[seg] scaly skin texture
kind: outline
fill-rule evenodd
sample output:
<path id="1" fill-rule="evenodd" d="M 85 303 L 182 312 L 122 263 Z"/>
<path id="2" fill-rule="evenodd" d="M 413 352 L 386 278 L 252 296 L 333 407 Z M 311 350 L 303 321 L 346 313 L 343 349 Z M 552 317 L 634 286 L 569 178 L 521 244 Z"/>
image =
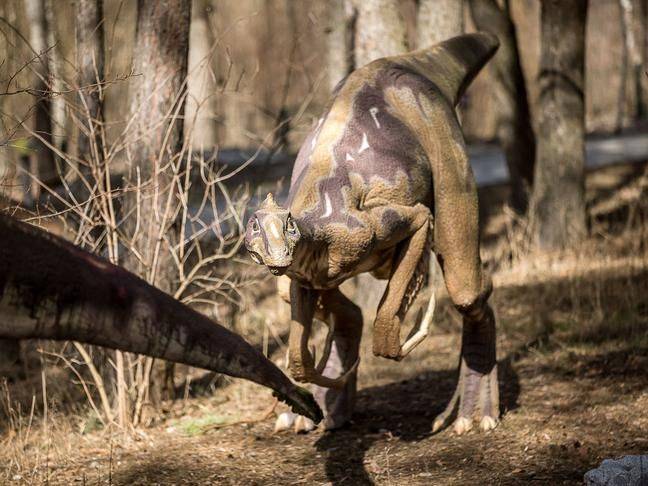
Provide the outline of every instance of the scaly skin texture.
<path id="1" fill-rule="evenodd" d="M 435 430 L 446 424 L 459 403 L 458 433 L 469 429 L 476 415 L 484 430 L 495 427 L 499 413 L 495 352 L 495 321 L 487 300 L 491 290 L 490 278 L 483 274 L 479 255 L 477 191 L 454 107 L 466 86 L 497 49 L 497 39 L 484 33 L 456 37 L 433 47 L 400 56 L 379 59 L 352 73 L 337 86 L 331 104 L 304 142 L 296 160 L 286 210 L 278 206 L 270 195 L 248 223 L 246 246 L 257 262 L 267 265 L 276 276 L 285 273 L 290 279 L 290 298 L 292 313 L 289 365 L 294 378 L 317 384 L 316 395 L 327 414 L 326 427 L 335 428 L 348 421 L 355 392 L 355 376 L 362 318 L 351 303 L 336 289 L 343 281 L 364 271 L 389 280 L 377 312 L 373 335 L 373 354 L 396 360 L 403 358 L 400 336 L 401 321 L 420 288 L 425 283 L 432 246 L 443 271 L 449 295 L 464 318 L 464 327 L 459 387 L 449 408 L 435 423 Z M 331 354 L 324 353 L 328 363 L 316 365 L 307 341 L 314 316 L 331 325 Z"/>

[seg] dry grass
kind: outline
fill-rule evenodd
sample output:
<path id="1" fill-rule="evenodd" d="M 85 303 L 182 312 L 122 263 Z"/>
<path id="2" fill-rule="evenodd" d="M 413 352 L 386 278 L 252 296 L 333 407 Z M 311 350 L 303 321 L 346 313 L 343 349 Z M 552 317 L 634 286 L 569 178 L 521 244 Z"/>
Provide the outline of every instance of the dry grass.
<path id="1" fill-rule="evenodd" d="M 94 429 L 88 412 L 65 413 L 51 409 L 45 422 L 38 399 L 31 415 L 29 405 L 19 410 L 5 396 L 22 388 L 20 384 L 9 385 L 1 396 L 11 421 L 5 423 L 0 450 L 0 482 L 60 484 L 74 482 L 126 484 L 274 484 L 297 483 L 320 484 L 518 484 L 534 481 L 549 484 L 581 483 L 583 473 L 605 458 L 647 452 L 648 408 L 648 287 L 647 202 L 642 188 L 629 198 L 627 187 L 641 187 L 646 167 L 620 166 L 597 171 L 588 177 L 590 208 L 598 207 L 596 201 L 607 200 L 609 212 L 592 214 L 596 227 L 593 237 L 577 249 L 558 255 L 536 255 L 518 260 L 511 245 L 504 259 L 503 231 L 494 239 L 499 218 L 487 216 L 485 257 L 495 272 L 494 302 L 499 322 L 499 351 L 503 417 L 501 426 L 489 434 L 474 432 L 458 438 L 450 429 L 431 435 L 432 418 L 443 409 L 454 388 L 460 336 L 460 321 L 447 299 L 440 297 L 432 336 L 400 365 L 371 356 L 371 329 L 367 326 L 363 343 L 358 406 L 352 426 L 334 434 L 272 434 L 272 419 L 220 428 L 224 424 L 260 417 L 273 402 L 269 392 L 255 385 L 227 379 L 214 395 L 180 400 L 168 405 L 160 421 L 129 436 Z M 265 347 L 277 362 L 282 360 L 286 329 L 281 307 L 269 293 L 266 300 L 235 319 L 237 328 Z M 483 195 L 485 200 L 506 200 L 502 191 Z M 632 225 L 623 219 L 634 213 Z"/>

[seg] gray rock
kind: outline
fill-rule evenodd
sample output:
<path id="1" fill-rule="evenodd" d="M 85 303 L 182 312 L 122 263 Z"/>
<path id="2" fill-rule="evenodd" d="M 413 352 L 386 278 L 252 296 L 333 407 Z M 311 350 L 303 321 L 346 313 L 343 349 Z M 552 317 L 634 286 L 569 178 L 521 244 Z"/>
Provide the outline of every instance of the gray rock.
<path id="1" fill-rule="evenodd" d="M 648 486 L 648 455 L 643 455 L 639 456 L 625 456 L 619 459 L 605 459 L 598 468 L 589 471 L 585 474 L 584 478 L 586 486 Z"/>

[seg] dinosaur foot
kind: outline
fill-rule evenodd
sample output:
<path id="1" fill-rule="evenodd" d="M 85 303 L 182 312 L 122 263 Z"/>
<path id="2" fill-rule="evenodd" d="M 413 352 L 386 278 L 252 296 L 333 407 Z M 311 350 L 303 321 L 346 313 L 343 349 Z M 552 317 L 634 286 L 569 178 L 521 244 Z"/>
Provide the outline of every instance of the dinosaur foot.
<path id="1" fill-rule="evenodd" d="M 348 424 L 352 413 L 355 395 L 355 376 L 353 383 L 344 390 L 338 390 L 320 387 L 314 387 L 314 395 L 317 401 L 325 412 L 324 418 L 320 425 L 323 430 L 329 431 L 341 428 Z M 276 421 L 274 431 L 278 432 L 286 430 L 293 429 L 295 433 L 309 433 L 317 428 L 313 421 L 306 417 L 290 412 L 286 412 L 279 415 Z"/>
<path id="2" fill-rule="evenodd" d="M 444 411 L 435 418 L 432 431 L 434 433 L 448 426 L 454 417 L 458 408 L 458 412 L 454 424 L 454 431 L 459 435 L 466 433 L 473 429 L 475 418 L 480 430 L 487 431 L 494 429 L 499 423 L 499 396 L 496 364 L 489 373 L 484 374 L 470 369 L 462 359 L 459 383 L 452 398 Z"/>
<path id="3" fill-rule="evenodd" d="M 278 432 L 286 430 L 293 429 L 295 433 L 307 433 L 313 431 L 317 426 L 313 421 L 306 417 L 288 411 L 280 414 L 275 423 L 274 432 Z"/>
<path id="4" fill-rule="evenodd" d="M 355 343 L 339 337 L 332 341 L 329 356 L 323 371 L 323 376 L 328 377 L 340 376 L 349 373 L 349 378 L 343 389 L 331 388 L 314 385 L 312 389 L 314 398 L 320 406 L 324 414 L 324 418 L 319 426 L 322 430 L 331 431 L 343 427 L 349 423 L 354 408 L 356 395 L 357 369 L 357 352 L 351 354 L 348 350 Z M 318 428 L 309 418 L 290 412 L 286 412 L 279 415 L 275 424 L 275 432 L 293 429 L 295 433 L 308 433 Z M 355 344 L 356 351 L 359 344 L 359 337 Z"/>
<path id="5" fill-rule="evenodd" d="M 274 432 L 280 432 L 292 429 L 296 433 L 308 433 L 314 431 L 318 426 L 309 418 L 290 412 L 283 412 L 277 418 L 274 428 Z M 320 428 L 326 431 L 338 429 L 349 423 L 349 417 L 347 417 L 334 414 L 325 416 Z"/>

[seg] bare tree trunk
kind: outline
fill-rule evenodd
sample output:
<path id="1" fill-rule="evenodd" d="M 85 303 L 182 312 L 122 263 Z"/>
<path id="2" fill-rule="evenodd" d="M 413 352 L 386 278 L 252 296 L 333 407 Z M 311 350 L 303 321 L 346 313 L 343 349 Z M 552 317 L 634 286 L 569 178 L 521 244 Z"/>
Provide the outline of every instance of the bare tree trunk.
<path id="1" fill-rule="evenodd" d="M 639 97 L 639 105 L 638 114 L 639 118 L 648 118 L 648 0 L 639 0 L 638 7 L 640 10 L 639 14 L 641 29 L 640 43 L 641 59 L 642 63 L 639 67 L 640 84 Z"/>
<path id="2" fill-rule="evenodd" d="M 170 179 L 169 162 L 178 160 L 183 142 L 183 119 L 186 94 L 186 84 L 191 0 L 139 0 L 134 61 L 134 71 L 139 75 L 132 80 L 131 103 L 131 115 L 134 120 L 133 126 L 137 136 L 137 142 L 133 144 L 130 151 L 132 158 L 130 169 L 131 180 L 135 181 L 138 170 L 142 182 L 151 181 L 150 187 L 141 188 L 143 192 L 140 204 L 140 218 L 141 228 L 135 239 L 135 243 L 142 255 L 145 265 L 139 269 L 156 278 L 151 283 L 167 291 L 171 288 L 170 275 L 165 274 L 165 265 L 170 262 L 163 256 L 158 259 L 156 266 L 153 257 L 153 247 L 146 241 L 154 241 L 173 226 L 173 221 L 167 221 L 168 228 L 160 228 L 159 222 L 164 211 L 164 199 L 161 191 L 172 190 L 168 186 Z"/>
<path id="3" fill-rule="evenodd" d="M 622 80 L 619 95 L 619 108 L 617 122 L 617 129 L 622 129 L 632 124 L 641 109 L 640 104 L 642 76 L 644 76 L 641 68 L 642 62 L 640 48 L 638 45 L 635 33 L 635 18 L 636 12 L 633 4 L 633 0 L 619 0 L 621 12 L 621 29 L 623 38 L 622 55 Z"/>
<path id="4" fill-rule="evenodd" d="M 45 0 L 45 16 L 48 27 L 47 32 L 47 45 L 52 47 L 48 54 L 48 62 L 50 74 L 50 90 L 56 93 L 62 93 L 66 88 L 63 79 L 64 75 L 63 58 L 63 49 L 56 28 L 56 22 L 57 14 L 60 15 L 60 10 L 56 10 L 57 0 Z M 64 96 L 59 94 L 51 99 L 51 111 L 50 115 L 52 126 L 52 136 L 53 144 L 57 149 L 65 151 L 67 149 L 66 130 L 67 115 L 66 112 L 66 101 Z M 55 160 L 59 159 L 57 155 L 54 155 Z"/>
<path id="5" fill-rule="evenodd" d="M 500 47 L 489 67 L 493 75 L 497 99 L 497 136 L 505 154 L 511 181 L 511 206 L 519 213 L 526 213 L 530 191 L 533 181 L 533 174 L 535 158 L 535 137 L 532 126 L 525 81 L 521 67 L 515 27 L 508 11 L 500 8 L 495 0 L 470 0 L 471 15 L 478 30 L 492 33 L 499 38 Z"/>
<path id="6" fill-rule="evenodd" d="M 418 48 L 424 48 L 460 34 L 464 33 L 463 8 L 463 0 L 420 0 L 417 15 L 417 34 Z"/>
<path id="7" fill-rule="evenodd" d="M 355 66 L 360 67 L 378 58 L 402 53 L 407 50 L 405 23 L 399 11 L 397 0 L 355 0 L 355 5 L 357 12 L 355 39 Z"/>
<path id="8" fill-rule="evenodd" d="M 209 22 L 210 3 L 206 0 L 196 0 L 192 12 L 190 32 L 188 92 L 188 97 L 186 109 L 185 130 L 190 133 L 196 150 L 211 150 L 217 145 L 216 128 L 216 119 L 217 109 L 215 96 L 217 89 L 213 67 L 215 63 L 215 53 L 213 49 L 215 41 Z"/>
<path id="9" fill-rule="evenodd" d="M 143 184 L 138 202 L 133 195 L 127 205 L 130 210 L 138 204 L 139 224 L 130 226 L 139 228 L 133 239 L 134 245 L 140 253 L 143 262 L 129 262 L 130 267 L 152 284 L 165 291 L 170 291 L 175 276 L 174 267 L 168 246 L 177 243 L 177 230 L 173 216 L 165 213 L 168 191 L 173 191 L 171 162 L 177 162 L 182 148 L 191 5 L 191 0 L 139 0 L 134 55 L 134 70 L 139 75 L 132 80 L 131 109 L 134 130 L 138 138 L 131 148 L 132 163 L 130 169 L 130 179 L 135 182 L 139 176 Z M 151 382 L 152 399 L 156 402 L 173 396 L 173 371 L 170 366 L 161 371 L 159 366 Z"/>
<path id="10" fill-rule="evenodd" d="M 103 0 L 76 0 L 76 30 L 77 56 L 79 109 L 77 114 L 79 127 L 77 147 L 78 158 L 83 162 L 82 173 L 88 174 L 93 164 L 101 164 L 103 160 L 103 143 L 102 139 L 103 109 L 102 83 L 104 78 L 104 41 L 103 18 Z"/>
<path id="11" fill-rule="evenodd" d="M 584 186 L 584 49 L 587 0 L 543 0 L 541 6 L 541 55 L 538 135 L 534 183 L 531 207 L 531 218 L 533 241 L 539 247 L 547 250 L 564 248 L 582 239 L 586 233 Z"/>
<path id="12" fill-rule="evenodd" d="M 354 40 L 355 32 L 356 11 L 350 0 L 333 0 L 329 8 L 329 24 L 327 28 L 327 39 L 328 71 L 330 91 L 332 92 L 339 82 L 347 76 L 354 68 Z"/>
<path id="13" fill-rule="evenodd" d="M 25 0 L 25 9 L 30 28 L 30 43 L 35 55 L 39 56 L 39 60 L 33 64 L 36 78 L 33 88 L 38 97 L 35 108 L 34 123 L 34 130 L 43 140 L 34 139 L 34 153 L 30 161 L 30 171 L 44 183 L 51 184 L 57 179 L 57 175 L 54 154 L 48 146 L 53 144 L 52 132 L 53 134 L 52 121 L 51 76 L 49 63 L 48 42 L 48 27 L 44 0 Z M 38 186 L 32 184 L 32 196 L 36 198 L 40 193 Z"/>

